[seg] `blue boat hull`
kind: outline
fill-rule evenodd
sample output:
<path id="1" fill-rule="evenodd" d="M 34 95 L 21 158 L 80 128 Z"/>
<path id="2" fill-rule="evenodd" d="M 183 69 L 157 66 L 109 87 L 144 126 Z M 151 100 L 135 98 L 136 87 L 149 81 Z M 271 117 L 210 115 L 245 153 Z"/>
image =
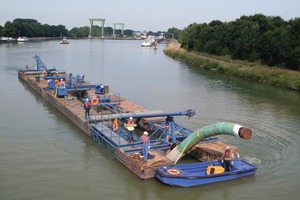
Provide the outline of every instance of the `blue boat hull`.
<path id="1" fill-rule="evenodd" d="M 156 178 L 162 182 L 171 186 L 186 187 L 190 187 L 208 184 L 226 181 L 243 177 L 247 176 L 254 175 L 256 171 L 256 167 L 253 165 L 243 160 L 234 160 L 234 165 L 230 172 L 225 172 L 217 174 L 207 174 L 207 167 L 212 166 L 210 165 L 217 166 L 222 166 L 222 163 L 218 161 L 209 162 L 205 162 L 185 164 L 179 164 L 161 167 L 156 170 Z M 171 170 L 177 173 L 169 174 L 170 170 Z"/>

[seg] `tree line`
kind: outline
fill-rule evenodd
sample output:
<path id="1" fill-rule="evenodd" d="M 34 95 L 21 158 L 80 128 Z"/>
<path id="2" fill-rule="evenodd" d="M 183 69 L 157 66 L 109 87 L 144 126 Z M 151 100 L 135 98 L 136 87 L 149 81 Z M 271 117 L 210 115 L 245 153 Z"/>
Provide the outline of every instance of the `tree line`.
<path id="1" fill-rule="evenodd" d="M 300 17 L 286 21 L 281 18 L 276 16 L 272 17 L 259 14 L 251 16 L 243 16 L 231 22 L 223 22 L 216 20 L 209 23 L 200 24 L 196 23 L 191 24 L 182 30 L 175 28 L 169 28 L 164 37 L 178 39 L 184 49 L 191 51 L 203 52 L 220 56 L 229 56 L 233 59 L 247 60 L 251 62 L 259 62 L 271 66 L 275 66 L 295 70 L 300 70 Z M 23 19 L 17 18 L 13 22 L 7 21 L 4 27 L 0 26 L 0 36 L 12 37 L 16 38 L 21 36 L 34 37 L 60 37 L 64 36 L 71 37 L 88 37 L 90 29 L 87 25 L 79 28 L 75 27 L 68 31 L 64 25 L 54 25 L 42 24 L 34 19 Z M 92 32 L 92 36 L 102 36 L 102 28 L 98 26 L 93 26 Z M 104 27 L 104 36 L 110 36 L 114 33 L 112 27 Z M 124 36 L 133 36 L 134 30 L 124 30 Z M 116 35 L 121 35 L 121 29 L 115 31 Z M 151 32 L 147 34 L 156 34 Z"/>
<path id="2" fill-rule="evenodd" d="M 24 36 L 29 37 L 60 37 L 64 36 L 69 37 L 75 37 L 80 38 L 89 36 L 90 28 L 89 26 L 79 27 L 80 28 L 75 27 L 69 30 L 63 25 L 56 25 L 40 24 L 37 20 L 33 19 L 25 19 L 17 18 L 11 22 L 7 21 L 4 26 L 5 27 L 0 26 L 0 37 L 11 37 L 15 38 Z M 118 29 L 115 30 L 115 34 L 121 37 L 126 36 L 133 36 L 134 30 L 124 30 L 122 36 L 122 30 Z M 93 26 L 92 32 L 92 36 L 97 37 L 102 36 L 102 27 L 97 26 Z M 104 36 L 109 36 L 113 35 L 113 28 L 109 27 L 104 27 Z M 153 34 L 153 32 L 149 32 L 148 34 Z"/>
<path id="3" fill-rule="evenodd" d="M 65 26 L 61 25 L 57 25 L 57 26 L 53 25 L 43 24 L 43 25 L 36 20 L 34 19 L 22 19 L 18 18 L 18 19 L 13 20 L 13 22 L 7 21 L 3 27 L 0 26 L 0 35 L 2 36 L 15 38 L 24 36 L 29 37 L 59 37 L 62 35 L 66 36 L 68 35 L 68 31 Z"/>
<path id="4" fill-rule="evenodd" d="M 259 14 L 251 16 L 243 16 L 236 20 L 231 22 L 223 22 L 216 20 L 213 21 L 208 24 L 205 23 L 201 24 L 194 23 L 182 30 L 178 30 L 174 28 L 168 30 L 178 37 L 178 39 L 184 49 L 191 51 L 203 52 L 220 56 L 229 56 L 233 59 L 247 60 L 251 62 L 257 61 L 270 66 L 275 66 L 295 70 L 300 70 L 300 18 L 297 18 L 286 21 L 279 17 L 270 17 Z"/>

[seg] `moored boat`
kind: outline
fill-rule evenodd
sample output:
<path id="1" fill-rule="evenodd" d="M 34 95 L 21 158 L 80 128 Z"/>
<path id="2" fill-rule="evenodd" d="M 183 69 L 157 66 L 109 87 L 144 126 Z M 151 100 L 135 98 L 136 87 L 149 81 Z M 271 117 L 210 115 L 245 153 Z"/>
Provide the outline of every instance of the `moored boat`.
<path id="1" fill-rule="evenodd" d="M 26 37 L 18 37 L 17 42 L 28 42 L 30 40 Z"/>
<path id="2" fill-rule="evenodd" d="M 147 36 L 149 37 L 143 40 L 142 41 L 141 46 L 144 47 L 152 47 L 155 41 L 155 40 L 154 36 Z"/>
<path id="3" fill-rule="evenodd" d="M 60 44 L 69 44 L 69 42 L 66 37 L 62 37 L 64 38 L 60 41 Z"/>
<path id="4" fill-rule="evenodd" d="M 0 43 L 11 43 L 16 42 L 16 39 L 11 37 L 0 37 Z"/>
<path id="5" fill-rule="evenodd" d="M 253 165 L 245 161 L 240 159 L 233 160 L 233 165 L 230 171 L 225 172 L 221 161 L 201 162 L 196 163 L 180 164 L 165 166 L 161 167 L 156 170 L 156 178 L 160 181 L 166 184 L 171 186 L 186 187 L 190 187 L 197 186 L 214 183 L 231 180 L 247 176 L 254 175 L 257 168 Z"/>

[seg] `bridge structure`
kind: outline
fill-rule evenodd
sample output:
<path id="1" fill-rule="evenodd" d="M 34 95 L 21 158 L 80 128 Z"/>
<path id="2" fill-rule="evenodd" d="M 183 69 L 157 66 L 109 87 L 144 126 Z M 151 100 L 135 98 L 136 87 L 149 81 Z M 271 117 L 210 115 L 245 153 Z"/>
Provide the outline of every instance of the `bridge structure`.
<path id="1" fill-rule="evenodd" d="M 90 18 L 92 19 L 89 19 L 90 25 L 89 37 L 92 37 L 92 29 L 94 21 L 100 21 L 101 23 L 101 29 L 102 27 L 101 31 L 101 35 L 103 38 L 104 34 L 104 27 L 105 19 L 94 18 Z"/>
<path id="2" fill-rule="evenodd" d="M 120 25 L 121 26 L 122 34 L 123 36 L 124 34 L 124 23 L 113 23 L 113 36 L 115 36 L 115 30 L 117 25 Z"/>

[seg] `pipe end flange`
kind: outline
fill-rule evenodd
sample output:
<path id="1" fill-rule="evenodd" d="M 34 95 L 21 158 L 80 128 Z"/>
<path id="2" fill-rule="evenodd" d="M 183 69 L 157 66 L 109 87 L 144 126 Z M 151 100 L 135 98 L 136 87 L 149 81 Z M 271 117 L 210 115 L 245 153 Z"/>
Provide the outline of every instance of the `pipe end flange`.
<path id="1" fill-rule="evenodd" d="M 250 139 L 252 135 L 252 130 L 249 128 L 242 127 L 239 132 L 240 137 L 246 140 Z"/>

